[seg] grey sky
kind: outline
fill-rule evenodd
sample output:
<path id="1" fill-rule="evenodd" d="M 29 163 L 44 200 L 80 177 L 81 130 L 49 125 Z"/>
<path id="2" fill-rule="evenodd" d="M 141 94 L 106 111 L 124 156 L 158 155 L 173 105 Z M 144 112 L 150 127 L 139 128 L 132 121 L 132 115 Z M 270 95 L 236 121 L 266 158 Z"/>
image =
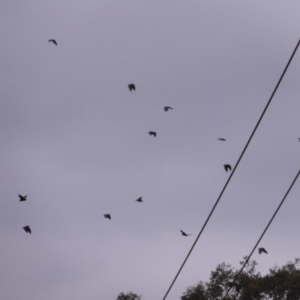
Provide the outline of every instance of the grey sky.
<path id="1" fill-rule="evenodd" d="M 223 168 L 223 164 L 235 164 L 300 36 L 299 1 L 130 1 L 42 1 L 4 1 L 0 2 L 0 34 L 1 38 L 0 81 L 1 188 L 0 231 L 0 298 L 7 300 L 82 300 L 114 300 L 120 292 L 134 291 L 147 300 L 162 298 L 191 246 L 229 175 Z M 218 263 L 227 262 L 237 267 L 242 257 L 249 253 L 299 169 L 300 147 L 300 103 L 300 55 L 298 51 L 263 121 L 212 218 L 168 298 L 177 300 L 188 286 L 207 279 Z M 253 256 L 259 263 L 258 269 L 264 274 L 276 264 L 281 265 L 299 255 L 299 202 L 300 182 L 297 182 L 261 244 L 270 254 Z M 21 228 L 26 225 L 31 225 L 32 235 L 26 234 Z M 28 195 L 28 201 L 19 203 L 18 194 Z M 187 238 L 180 236 L 180 229 L 194 235 Z M 135 82 L 136 92 L 130 92 L 126 86 Z M 167 105 L 175 109 L 166 113 L 162 108 Z M 104 213 L 111 213 L 112 221 L 103 218 Z M 48 43 L 48 39 L 56 39 L 58 46 Z M 156 138 L 147 135 L 152 130 L 157 132 Z M 136 203 L 137 197 L 143 197 L 144 203 Z M 226 142 L 217 141 L 221 137 L 227 138 Z"/>

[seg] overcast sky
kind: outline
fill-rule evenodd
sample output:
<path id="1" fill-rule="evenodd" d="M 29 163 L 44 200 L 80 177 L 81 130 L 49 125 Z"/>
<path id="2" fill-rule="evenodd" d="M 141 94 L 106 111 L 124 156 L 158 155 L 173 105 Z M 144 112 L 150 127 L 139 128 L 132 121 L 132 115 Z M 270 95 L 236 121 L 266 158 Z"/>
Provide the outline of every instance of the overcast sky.
<path id="1" fill-rule="evenodd" d="M 115 300 L 120 292 L 134 291 L 146 300 L 162 299 L 229 176 L 223 168 L 224 163 L 234 166 L 300 37 L 300 1 L 180 0 L 165 1 L 59 0 L 1 0 L 0 5 L 0 97 L 1 175 L 0 230 L 0 298 L 6 300 Z M 238 268 L 240 259 L 249 253 L 299 170 L 300 164 L 300 51 L 295 57 L 258 130 L 209 223 L 167 299 L 178 300 L 188 286 L 209 278 L 210 273 L 219 263 L 226 262 Z M 300 225 L 300 184 L 298 180 L 260 245 L 268 250 L 268 255 L 254 254 L 253 258 L 259 262 L 258 269 L 263 275 L 276 264 L 280 266 L 300 255 L 299 229 Z M 28 195 L 27 202 L 19 202 L 18 194 Z M 127 86 L 130 82 L 136 84 L 136 91 L 130 92 Z M 21 228 L 26 225 L 32 228 L 31 236 Z M 188 237 L 180 236 L 180 229 L 192 234 Z M 157 131 L 157 137 L 150 137 L 148 131 Z M 165 113 L 163 106 L 170 106 L 174 109 Z M 58 45 L 50 44 L 47 39 L 56 39 Z M 137 197 L 143 197 L 144 203 L 136 202 Z M 111 221 L 102 216 L 111 213 Z M 226 138 L 226 143 L 217 139 Z"/>

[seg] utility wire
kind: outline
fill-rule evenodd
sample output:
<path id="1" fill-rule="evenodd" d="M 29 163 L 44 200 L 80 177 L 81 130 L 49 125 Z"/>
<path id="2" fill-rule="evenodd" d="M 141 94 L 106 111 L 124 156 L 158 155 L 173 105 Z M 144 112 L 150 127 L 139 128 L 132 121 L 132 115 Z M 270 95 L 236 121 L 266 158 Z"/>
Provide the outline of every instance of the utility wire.
<path id="1" fill-rule="evenodd" d="M 234 284 L 242 272 L 244 268 L 250 259 L 252 255 L 256 249 L 261 240 L 271 224 L 277 213 L 278 212 L 289 193 L 297 179 L 300 173 L 300 169 L 285 195 L 280 203 L 272 217 L 267 225 L 259 239 L 252 250 L 250 254 L 247 258 L 239 272 L 235 277 L 233 282 L 232 282 L 230 287 L 227 291 L 225 295 L 222 299 L 222 300 L 226 299 Z"/>
<path id="2" fill-rule="evenodd" d="M 166 293 L 163 299 L 164 300 L 165 300 L 170 291 L 178 277 L 185 264 L 194 248 L 198 241 L 208 222 L 213 213 L 221 198 L 231 179 L 244 154 L 254 135 L 272 100 L 290 64 L 300 44 L 300 40 L 299 40 L 286 66 L 278 82 L 275 87 L 273 92 L 270 97 L 268 102 L 261 115 L 243 150 L 235 166 L 223 188 L 213 207 L 206 220 L 197 237 L 188 253 L 171 284 Z"/>

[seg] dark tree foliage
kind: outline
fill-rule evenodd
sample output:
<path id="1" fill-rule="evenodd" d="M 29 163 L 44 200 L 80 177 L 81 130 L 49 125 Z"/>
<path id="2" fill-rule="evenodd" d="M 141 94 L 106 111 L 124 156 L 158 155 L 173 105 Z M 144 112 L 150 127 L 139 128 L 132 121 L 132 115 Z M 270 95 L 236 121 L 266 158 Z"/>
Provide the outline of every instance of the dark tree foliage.
<path id="1" fill-rule="evenodd" d="M 119 294 L 116 300 L 141 300 L 141 296 L 139 296 L 136 294 L 132 292 L 126 293 L 126 294 L 122 292 L 122 293 Z"/>
<path id="2" fill-rule="evenodd" d="M 231 265 L 223 263 L 217 266 L 216 270 L 212 271 L 209 282 L 203 282 L 201 281 L 196 285 L 188 287 L 185 293 L 182 295 L 181 300 L 221 300 L 224 296 L 229 288 L 232 288 L 226 299 L 229 300 L 300 300 L 300 259 L 296 258 L 293 262 L 289 262 L 281 268 L 276 266 L 270 270 L 268 274 L 263 276 L 258 272 L 256 271 L 257 261 L 249 261 L 246 265 L 242 273 L 237 277 L 239 270 L 234 269 Z M 240 262 L 242 266 L 248 257 L 244 257 L 244 261 Z"/>

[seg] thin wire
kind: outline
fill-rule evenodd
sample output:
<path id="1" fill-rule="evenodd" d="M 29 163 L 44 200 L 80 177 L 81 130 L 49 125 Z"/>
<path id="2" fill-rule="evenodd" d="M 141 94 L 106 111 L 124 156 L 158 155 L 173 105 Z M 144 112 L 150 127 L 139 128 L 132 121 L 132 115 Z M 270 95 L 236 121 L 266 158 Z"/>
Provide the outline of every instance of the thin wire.
<path id="1" fill-rule="evenodd" d="M 225 295 L 222 299 L 222 300 L 226 299 L 234 284 L 242 272 L 244 268 L 250 259 L 252 255 L 256 249 L 261 240 L 271 224 L 277 213 L 278 212 L 289 193 L 297 179 L 300 173 L 300 169 L 285 195 L 279 205 L 269 222 L 263 232 L 259 239 L 252 250 L 250 254 L 247 258 L 245 262 L 239 272 L 235 277 L 234 281 L 232 282 L 231 286 L 227 291 Z"/>
<path id="2" fill-rule="evenodd" d="M 181 266 L 166 293 L 163 299 L 164 300 L 165 300 L 170 291 L 178 277 L 185 264 L 194 248 L 198 241 L 208 222 L 213 213 L 230 181 L 245 152 L 253 137 L 255 133 L 271 102 L 289 66 L 300 44 L 300 40 L 299 40 L 286 66 L 277 84 L 276 85 L 274 90 L 256 125 L 252 133 L 241 154 L 236 164 L 220 194 L 215 203 L 204 224 L 197 237 L 188 253 Z"/>

